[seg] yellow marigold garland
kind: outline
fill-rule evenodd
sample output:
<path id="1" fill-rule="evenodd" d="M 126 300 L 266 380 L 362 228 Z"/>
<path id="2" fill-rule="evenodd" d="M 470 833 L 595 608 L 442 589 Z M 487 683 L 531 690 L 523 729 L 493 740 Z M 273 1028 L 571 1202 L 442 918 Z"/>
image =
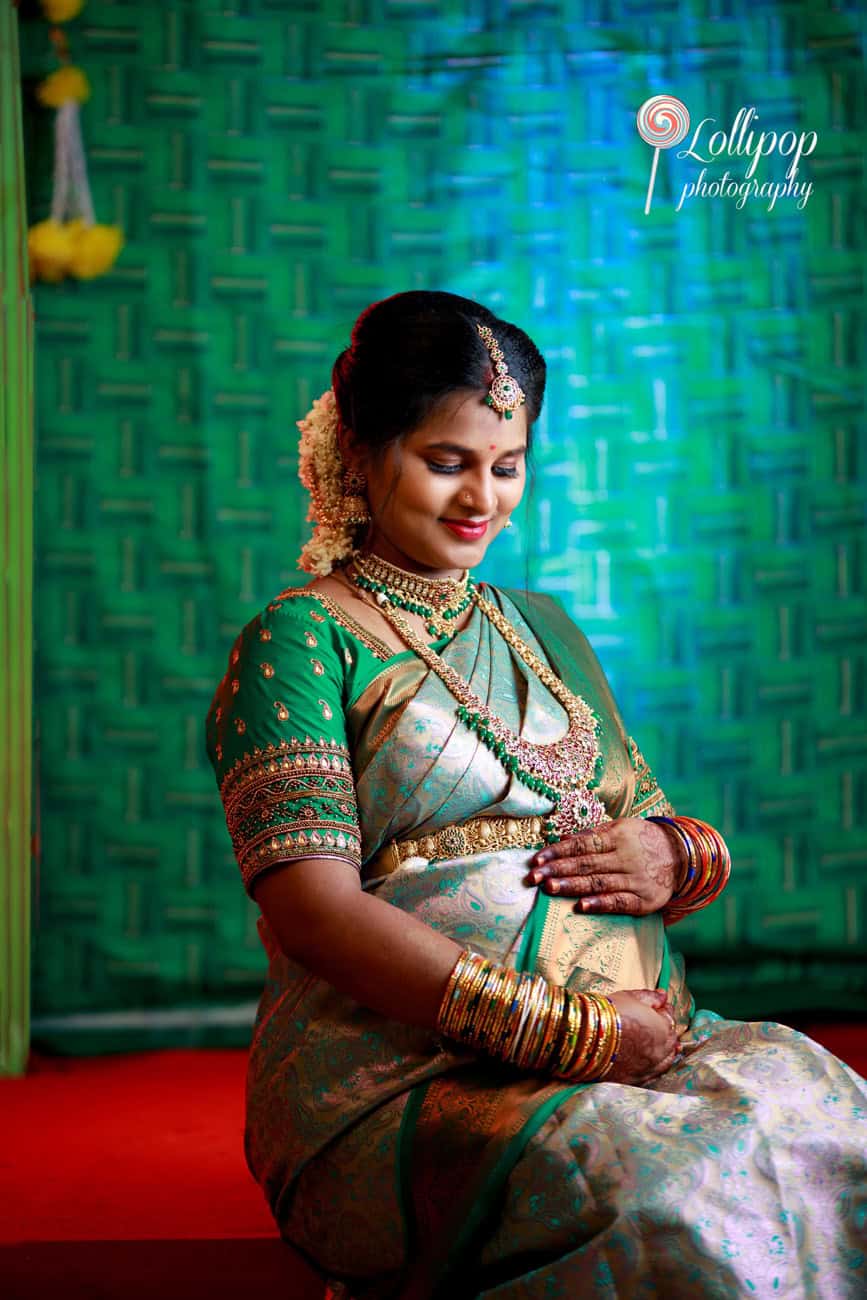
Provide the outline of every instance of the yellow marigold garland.
<path id="1" fill-rule="evenodd" d="M 48 75 L 36 88 L 36 96 L 40 103 L 47 107 L 59 108 L 65 103 L 72 101 L 78 103 L 86 102 L 90 96 L 90 87 L 88 79 L 82 70 L 76 66 L 67 65 Z"/>
<path id="2" fill-rule="evenodd" d="M 41 0 L 41 6 L 46 18 L 49 22 L 57 24 L 66 22 L 77 16 L 83 7 L 85 0 Z"/>
<path id="3" fill-rule="evenodd" d="M 54 128 L 55 144 L 51 212 L 49 218 L 33 225 L 28 232 L 28 247 L 32 278 L 55 283 L 69 275 L 79 279 L 90 279 L 109 271 L 123 246 L 123 234 L 118 226 L 96 223 L 80 126 L 79 107 L 90 97 L 90 86 L 84 71 L 70 62 L 64 34 L 54 27 L 50 35 L 63 65 L 38 84 L 36 94 L 39 103 L 56 111 Z M 55 24 L 69 21 L 81 11 L 85 0 L 41 0 L 46 19 Z"/>

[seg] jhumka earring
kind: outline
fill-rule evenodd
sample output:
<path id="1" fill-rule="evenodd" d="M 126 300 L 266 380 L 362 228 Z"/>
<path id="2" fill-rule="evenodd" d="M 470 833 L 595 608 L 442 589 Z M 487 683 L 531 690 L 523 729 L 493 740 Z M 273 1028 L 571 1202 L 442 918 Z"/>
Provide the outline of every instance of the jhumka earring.
<path id="1" fill-rule="evenodd" d="M 365 496 L 366 478 L 363 473 L 348 466 L 344 472 L 342 482 L 342 501 L 340 506 L 341 514 L 346 522 L 355 525 L 368 523 L 371 517 L 368 504 Z"/>
<path id="2" fill-rule="evenodd" d="M 490 354 L 495 373 L 485 402 L 506 419 L 512 419 L 513 411 L 525 402 L 525 395 L 516 379 L 508 374 L 508 367 L 501 349 L 490 328 L 477 322 L 477 329 Z"/>

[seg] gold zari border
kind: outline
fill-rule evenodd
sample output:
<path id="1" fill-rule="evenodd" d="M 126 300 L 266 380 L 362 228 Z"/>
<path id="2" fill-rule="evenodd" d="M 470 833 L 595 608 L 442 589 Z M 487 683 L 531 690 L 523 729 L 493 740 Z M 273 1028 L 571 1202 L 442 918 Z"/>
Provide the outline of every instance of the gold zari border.
<path id="1" fill-rule="evenodd" d="M 240 756 L 224 776 L 219 787 L 221 797 L 225 806 L 244 792 L 248 784 L 260 778 L 264 769 L 272 775 L 291 772 L 315 771 L 321 774 L 330 773 L 352 776 L 352 768 L 347 747 L 338 741 L 320 737 L 315 739 L 307 735 L 303 740 L 297 737 L 254 749 Z M 308 763 L 304 759 L 303 754 L 318 755 Z"/>
<path id="2" fill-rule="evenodd" d="M 635 774 L 635 794 L 629 816 L 666 815 L 674 815 L 674 809 L 657 783 L 656 779 L 633 738 L 628 738 L 630 754 Z"/>

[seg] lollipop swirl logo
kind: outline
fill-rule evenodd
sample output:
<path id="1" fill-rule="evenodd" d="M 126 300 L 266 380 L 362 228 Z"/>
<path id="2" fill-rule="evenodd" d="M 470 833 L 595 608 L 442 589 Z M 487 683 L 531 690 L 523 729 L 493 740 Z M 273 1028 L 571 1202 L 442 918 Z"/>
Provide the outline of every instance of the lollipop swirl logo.
<path id="1" fill-rule="evenodd" d="M 719 179 L 707 178 L 707 167 L 703 166 L 697 178 L 684 182 L 676 210 L 693 197 L 734 199 L 739 210 L 753 197 L 767 198 L 770 212 L 780 198 L 796 198 L 798 208 L 803 209 L 812 192 L 812 182 L 797 180 L 800 162 L 816 149 L 819 134 L 814 130 L 801 131 L 755 130 L 760 115 L 753 105 L 739 108 L 729 129 L 718 129 L 707 135 L 705 128 L 717 121 L 712 117 L 701 118 L 687 146 L 676 153 L 679 159 L 689 158 L 704 164 L 713 164 L 723 157 L 731 159 L 746 157 L 750 160 L 741 179 L 727 170 Z M 680 144 L 690 131 L 690 115 L 684 103 L 673 95 L 658 93 L 641 104 L 636 116 L 637 130 L 642 139 L 654 149 L 644 210 L 645 216 L 650 212 L 660 152 Z M 789 160 L 784 181 L 759 178 L 756 173 L 760 160 L 772 155 Z"/>
<path id="2" fill-rule="evenodd" d="M 638 111 L 636 120 L 638 131 L 644 141 L 654 147 L 654 152 L 644 211 L 646 216 L 650 210 L 660 150 L 673 147 L 684 139 L 689 129 L 690 115 L 683 102 L 671 95 L 658 94 L 645 101 Z"/>

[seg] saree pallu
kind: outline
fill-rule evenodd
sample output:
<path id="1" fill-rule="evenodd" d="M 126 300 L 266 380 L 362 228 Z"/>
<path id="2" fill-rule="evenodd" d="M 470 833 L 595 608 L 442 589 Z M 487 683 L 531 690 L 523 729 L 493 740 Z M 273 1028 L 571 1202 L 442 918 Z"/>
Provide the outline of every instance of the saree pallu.
<path id="1" fill-rule="evenodd" d="M 269 958 L 268 978 L 258 1011 L 248 1071 L 245 1153 L 283 1236 L 333 1280 L 333 1294 L 360 1300 L 428 1300 L 445 1295 L 503 1300 L 591 1297 L 768 1296 L 840 1298 L 867 1295 L 867 1086 L 847 1067 L 805 1036 L 780 1025 L 730 1022 L 695 1008 L 660 917 L 591 917 L 572 912 L 572 900 L 550 898 L 524 882 L 533 849 L 511 849 L 439 860 L 414 857 L 381 875 L 382 846 L 477 816 L 532 818 L 550 810 L 549 801 L 516 782 L 455 716 L 455 701 L 438 677 L 416 658 L 403 658 L 379 671 L 347 709 L 366 888 L 477 952 L 576 989 L 668 988 L 686 1047 L 684 1062 L 644 1088 L 602 1082 L 580 1087 L 522 1074 L 443 1041 L 433 1032 L 390 1021 L 358 1005 L 284 957 L 262 917 L 258 928 Z M 487 588 L 527 642 L 592 706 L 601 722 L 602 774 L 598 791 L 609 817 L 646 815 L 668 806 L 623 726 L 595 657 L 580 633 L 553 603 Z M 508 725 L 533 741 L 552 742 L 566 732 L 566 712 L 477 610 L 441 653 Z"/>

